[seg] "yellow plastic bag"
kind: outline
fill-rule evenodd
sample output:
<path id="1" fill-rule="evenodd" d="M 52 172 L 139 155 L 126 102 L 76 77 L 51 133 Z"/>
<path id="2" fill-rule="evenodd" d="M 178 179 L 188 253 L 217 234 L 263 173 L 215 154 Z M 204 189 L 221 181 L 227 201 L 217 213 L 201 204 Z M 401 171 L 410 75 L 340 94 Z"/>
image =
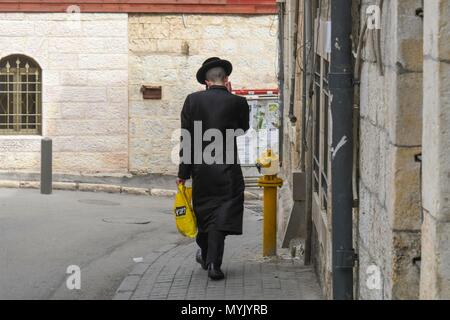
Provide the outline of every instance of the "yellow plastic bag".
<path id="1" fill-rule="evenodd" d="M 179 184 L 178 187 L 178 191 L 175 198 L 174 209 L 174 214 L 178 231 L 185 236 L 192 238 L 196 237 L 197 233 L 197 224 L 196 217 L 192 208 L 191 202 L 192 196 L 192 188 Z"/>

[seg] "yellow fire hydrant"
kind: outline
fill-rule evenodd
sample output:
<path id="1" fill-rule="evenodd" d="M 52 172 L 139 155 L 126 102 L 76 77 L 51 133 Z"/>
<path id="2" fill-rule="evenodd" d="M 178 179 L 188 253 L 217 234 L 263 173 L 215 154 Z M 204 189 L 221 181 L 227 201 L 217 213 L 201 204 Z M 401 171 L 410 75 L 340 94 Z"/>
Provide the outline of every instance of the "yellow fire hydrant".
<path id="1" fill-rule="evenodd" d="M 262 175 L 258 181 L 258 186 L 264 187 L 263 196 L 263 256 L 275 256 L 277 247 L 277 188 L 282 186 L 283 180 L 277 177 L 279 170 L 279 157 L 270 149 L 268 149 L 262 153 L 261 157 L 257 160 L 256 165 L 259 171 Z"/>

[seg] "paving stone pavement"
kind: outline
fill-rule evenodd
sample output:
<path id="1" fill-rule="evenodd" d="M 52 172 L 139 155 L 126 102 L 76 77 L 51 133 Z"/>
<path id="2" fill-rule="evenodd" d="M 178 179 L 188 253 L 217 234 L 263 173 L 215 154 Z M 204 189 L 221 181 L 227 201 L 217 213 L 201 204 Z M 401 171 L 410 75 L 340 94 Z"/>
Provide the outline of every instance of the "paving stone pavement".
<path id="1" fill-rule="evenodd" d="M 134 268 L 123 281 L 117 290 L 114 299 L 119 300 L 215 300 L 265 300 L 269 299 L 280 300 L 305 300 L 322 299 L 321 291 L 312 268 L 303 266 L 299 260 L 290 258 L 285 255 L 268 259 L 262 257 L 261 239 L 262 216 L 257 212 L 246 208 L 244 223 L 244 234 L 240 236 L 230 236 L 226 239 L 224 260 L 222 268 L 226 276 L 225 280 L 219 281 L 211 281 L 207 276 L 207 271 L 203 270 L 195 260 L 195 254 L 197 247 L 194 241 L 187 239 L 176 245 L 168 245 L 149 253 L 142 262 L 136 264 Z"/>

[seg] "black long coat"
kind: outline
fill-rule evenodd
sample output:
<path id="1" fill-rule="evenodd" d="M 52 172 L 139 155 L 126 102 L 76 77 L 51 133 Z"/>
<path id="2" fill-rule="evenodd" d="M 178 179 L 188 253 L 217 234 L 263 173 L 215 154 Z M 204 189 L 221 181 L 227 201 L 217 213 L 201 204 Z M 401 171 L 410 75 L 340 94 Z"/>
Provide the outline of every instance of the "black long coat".
<path id="1" fill-rule="evenodd" d="M 182 158 L 179 167 L 178 177 L 182 179 L 188 179 L 192 177 L 193 193 L 193 208 L 197 218 L 199 232 L 207 232 L 213 228 L 231 234 L 242 234 L 242 229 L 244 194 L 245 185 L 237 154 L 236 137 L 226 140 L 226 129 L 242 130 L 241 134 L 249 129 L 249 106 L 245 98 L 230 93 L 225 86 L 212 86 L 207 90 L 190 94 L 186 99 L 181 114 L 181 128 L 189 131 L 191 139 L 190 144 L 191 157 L 188 162 Z M 204 132 L 209 129 L 218 129 L 223 135 L 223 149 L 211 153 L 216 156 L 216 161 L 211 163 L 202 158 L 200 162 L 195 160 L 195 139 L 202 139 Z M 202 137 L 194 137 L 194 122 L 198 126 L 201 120 Z M 205 151 L 205 147 L 212 143 L 215 139 L 208 141 L 203 141 L 201 151 Z M 181 157 L 187 149 L 182 150 L 190 145 L 182 142 Z M 226 155 L 233 151 L 234 157 L 229 156 L 228 161 Z"/>

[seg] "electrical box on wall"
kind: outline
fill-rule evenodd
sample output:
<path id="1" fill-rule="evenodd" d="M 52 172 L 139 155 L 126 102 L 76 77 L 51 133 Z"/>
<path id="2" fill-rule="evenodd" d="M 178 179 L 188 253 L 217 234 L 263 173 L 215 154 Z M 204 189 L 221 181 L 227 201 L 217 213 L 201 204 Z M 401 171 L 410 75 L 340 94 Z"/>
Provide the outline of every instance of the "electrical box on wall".
<path id="1" fill-rule="evenodd" d="M 306 199 L 306 176 L 305 172 L 299 171 L 293 171 L 292 173 L 293 187 L 293 200 L 296 201 L 305 201 Z"/>

